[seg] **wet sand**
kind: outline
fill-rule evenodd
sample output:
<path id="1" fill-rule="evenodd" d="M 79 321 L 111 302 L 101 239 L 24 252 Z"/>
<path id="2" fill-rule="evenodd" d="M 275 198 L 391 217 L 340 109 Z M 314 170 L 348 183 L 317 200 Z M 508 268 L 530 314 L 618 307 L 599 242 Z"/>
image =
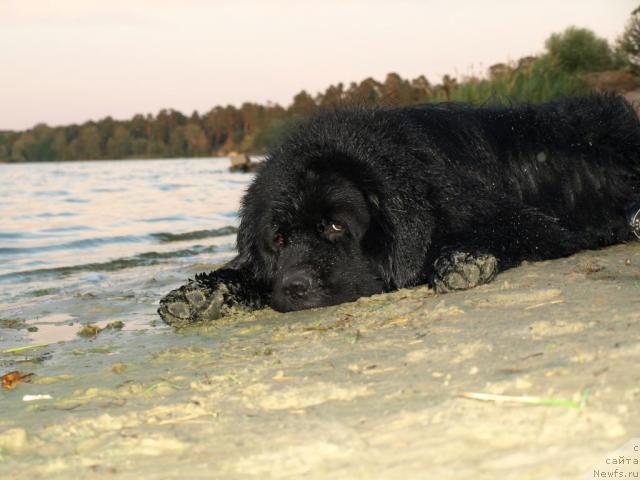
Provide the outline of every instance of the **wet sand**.
<path id="1" fill-rule="evenodd" d="M 162 325 L 146 330 L 107 330 L 92 338 L 81 338 L 0 356 L 1 374 L 13 370 L 36 373 L 34 380 L 0 392 L 0 478 L 30 479 L 107 478 L 139 479 L 204 478 L 417 478 L 460 479 L 582 478 L 609 452 L 640 434 L 640 242 L 553 261 L 527 264 L 499 275 L 494 283 L 466 292 L 438 295 L 424 287 L 386 294 L 335 307 L 284 314 L 267 310 L 230 317 L 209 326 L 178 333 Z M 151 320 L 156 298 L 151 294 L 133 300 L 126 296 L 126 285 L 116 285 L 103 296 L 82 296 L 48 307 L 48 315 L 82 311 L 97 322 L 137 315 Z M 461 395 L 466 392 L 539 398 L 544 405 L 474 400 Z M 178 276 L 160 272 L 146 280 L 159 293 L 176 284 Z M 3 329 L 4 341 L 18 340 L 24 331 Z M 25 319 L 37 316 L 38 302 L 24 308 Z M 51 399 L 25 402 L 23 395 L 51 395 Z"/>

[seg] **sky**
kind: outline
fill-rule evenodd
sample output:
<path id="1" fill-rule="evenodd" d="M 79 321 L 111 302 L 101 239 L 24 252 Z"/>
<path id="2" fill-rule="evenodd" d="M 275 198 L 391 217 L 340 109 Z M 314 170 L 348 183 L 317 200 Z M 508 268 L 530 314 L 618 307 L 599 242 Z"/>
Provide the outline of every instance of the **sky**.
<path id="1" fill-rule="evenodd" d="M 546 37 L 571 25 L 588 28 L 612 42 L 623 30 L 628 17 L 640 0 L 32 0 L 0 0 L 0 130 L 27 128 L 42 122 L 55 126 L 105 118 L 127 119 L 138 113 L 156 113 L 163 108 L 174 108 L 186 114 L 209 111 L 215 105 L 271 101 L 287 106 L 295 94 L 304 89 L 313 94 L 341 81 L 346 84 L 372 77 L 382 81 L 390 71 L 409 79 L 423 74 L 432 82 L 438 82 L 445 73 L 458 76 L 483 73 L 491 65 L 542 52 Z"/>

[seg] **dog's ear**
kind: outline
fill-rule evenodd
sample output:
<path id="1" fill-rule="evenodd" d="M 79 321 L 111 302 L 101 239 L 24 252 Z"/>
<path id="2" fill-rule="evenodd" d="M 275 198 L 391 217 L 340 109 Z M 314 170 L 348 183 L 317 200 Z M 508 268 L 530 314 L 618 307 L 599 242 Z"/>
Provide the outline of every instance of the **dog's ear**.
<path id="1" fill-rule="evenodd" d="M 255 258 L 255 247 L 257 243 L 255 231 L 251 228 L 247 228 L 245 222 L 242 221 L 236 237 L 236 247 L 238 254 L 234 261 L 235 262 L 245 268 L 249 267 L 254 270 Z"/>
<path id="2" fill-rule="evenodd" d="M 433 222 L 428 208 L 412 212 L 407 210 L 398 197 L 387 200 L 371 194 L 368 198 L 371 216 L 371 222 L 368 230 L 363 240 L 363 248 L 379 267 L 381 275 L 388 289 L 396 289 L 419 284 L 424 282 L 426 262 L 431 240 Z"/>
<path id="3" fill-rule="evenodd" d="M 240 210 L 240 223 L 236 239 L 236 247 L 238 254 L 234 261 L 243 268 L 252 271 L 254 276 L 261 280 L 266 280 L 268 269 L 264 262 L 265 255 L 261 254 L 262 237 L 264 234 L 263 216 L 255 201 L 251 198 L 257 198 L 256 189 L 255 185 L 250 185 L 248 192 L 242 200 Z"/>
<path id="4" fill-rule="evenodd" d="M 370 217 L 369 224 L 365 233 L 361 241 L 361 247 L 364 254 L 379 271 L 381 277 L 384 282 L 386 289 L 394 288 L 391 284 L 390 261 L 388 254 L 390 247 L 390 242 L 393 233 L 380 209 L 379 197 L 374 194 L 370 193 L 365 195 Z"/>

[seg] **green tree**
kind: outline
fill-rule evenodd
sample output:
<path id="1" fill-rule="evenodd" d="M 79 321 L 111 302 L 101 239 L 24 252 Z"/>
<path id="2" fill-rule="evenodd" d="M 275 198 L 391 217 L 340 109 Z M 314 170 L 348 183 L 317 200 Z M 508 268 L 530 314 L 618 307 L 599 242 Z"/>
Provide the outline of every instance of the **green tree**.
<path id="1" fill-rule="evenodd" d="M 333 109 L 343 104 L 345 94 L 344 87 L 342 83 L 338 83 L 337 85 L 331 85 L 326 89 L 324 93 L 318 95 L 316 103 L 323 109 Z"/>
<path id="2" fill-rule="evenodd" d="M 106 152 L 107 148 L 107 144 L 109 140 L 113 135 L 114 131 L 116 127 L 117 123 L 112 117 L 108 116 L 103 119 L 95 123 L 100 138 L 99 147 L 101 152 Z"/>
<path id="3" fill-rule="evenodd" d="M 242 130 L 245 135 L 252 135 L 261 128 L 264 122 L 265 110 L 263 106 L 256 103 L 244 102 L 239 110 L 242 118 Z"/>
<path id="4" fill-rule="evenodd" d="M 311 115 L 317 111 L 318 107 L 312 96 L 304 90 L 303 90 L 294 96 L 293 101 L 288 110 L 290 115 L 297 115 L 303 117 L 307 117 Z"/>
<path id="5" fill-rule="evenodd" d="M 412 103 L 417 103 L 426 101 L 433 93 L 433 89 L 430 83 L 425 76 L 421 75 L 411 81 L 412 93 Z"/>
<path id="6" fill-rule="evenodd" d="M 147 119 L 141 114 L 136 114 L 130 121 L 129 129 L 132 137 L 136 139 L 145 138 L 143 139 L 148 139 L 150 135 L 150 130 Z"/>
<path id="7" fill-rule="evenodd" d="M 156 140 L 152 140 L 148 142 L 146 156 L 150 158 L 164 158 L 170 156 L 168 146 L 164 143 Z"/>
<path id="8" fill-rule="evenodd" d="M 27 155 L 30 160 L 43 161 L 50 161 L 55 159 L 55 152 L 53 148 L 53 130 L 45 124 L 38 124 L 30 131 L 34 136 L 34 141 L 27 151 Z"/>
<path id="9" fill-rule="evenodd" d="M 385 102 L 392 105 L 406 105 L 411 104 L 413 95 L 412 88 L 409 82 L 401 77 L 399 74 L 392 72 L 387 75 L 385 81 L 381 86 L 382 92 L 382 96 Z"/>
<path id="10" fill-rule="evenodd" d="M 184 134 L 186 145 L 186 152 L 188 156 L 199 156 L 208 155 L 210 152 L 210 147 L 208 139 L 201 127 L 198 125 L 190 122 L 184 129 Z"/>
<path id="11" fill-rule="evenodd" d="M 277 118 L 269 122 L 254 138 L 253 145 L 254 151 L 262 153 L 276 146 L 291 129 L 303 119 L 297 116 L 292 116 L 287 118 Z"/>
<path id="12" fill-rule="evenodd" d="M 11 150 L 10 160 L 15 161 L 20 161 L 37 160 L 34 158 L 29 158 L 29 151 L 31 147 L 35 144 L 35 139 L 34 135 L 30 132 L 24 132 L 14 141 Z"/>
<path id="13" fill-rule="evenodd" d="M 134 138 L 132 141 L 132 156 L 135 158 L 142 158 L 147 156 L 148 146 L 148 140 L 145 138 Z"/>
<path id="14" fill-rule="evenodd" d="M 552 34 L 545 42 L 546 49 L 551 60 L 561 68 L 570 73 L 591 72 L 602 71 L 612 68 L 614 64 L 612 51 L 606 39 L 598 37 L 591 30 L 569 26 L 564 32 Z"/>
<path id="15" fill-rule="evenodd" d="M 66 129 L 62 128 L 58 128 L 55 132 L 53 137 L 52 148 L 54 152 L 54 159 L 57 160 L 70 159 L 70 153 L 66 135 L 65 132 Z"/>
<path id="16" fill-rule="evenodd" d="M 169 152 L 171 157 L 182 157 L 186 156 L 187 152 L 187 143 L 185 133 L 185 128 L 181 126 L 177 126 L 170 131 Z"/>
<path id="17" fill-rule="evenodd" d="M 632 12 L 631 16 L 627 22 L 624 32 L 618 40 L 618 52 L 622 53 L 624 59 L 637 70 L 640 69 L 640 7 Z"/>
<path id="18" fill-rule="evenodd" d="M 372 106 L 377 105 L 382 95 L 381 90 L 381 84 L 373 78 L 369 77 L 358 84 L 352 83 L 346 93 L 347 102 L 351 104 L 366 106 Z"/>
<path id="19" fill-rule="evenodd" d="M 129 157 L 132 153 L 132 139 L 128 129 L 123 125 L 119 125 L 115 127 L 112 135 L 107 142 L 105 152 L 105 158 L 120 159 Z"/>
<path id="20" fill-rule="evenodd" d="M 100 136 L 97 128 L 93 123 L 89 123 L 82 126 L 79 131 L 78 136 L 70 143 L 70 151 L 72 159 L 88 160 L 101 158 L 100 141 Z"/>

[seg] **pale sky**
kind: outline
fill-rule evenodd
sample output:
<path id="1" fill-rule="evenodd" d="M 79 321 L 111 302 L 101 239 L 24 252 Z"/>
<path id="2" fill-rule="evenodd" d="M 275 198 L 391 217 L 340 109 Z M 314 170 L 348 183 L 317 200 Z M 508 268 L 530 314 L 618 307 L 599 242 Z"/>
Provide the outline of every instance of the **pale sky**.
<path id="1" fill-rule="evenodd" d="M 370 76 L 382 81 L 389 71 L 411 79 L 423 73 L 431 82 L 438 82 L 445 73 L 460 75 L 484 72 L 490 65 L 542 52 L 545 38 L 571 25 L 589 28 L 611 41 L 621 33 L 638 0 L 207 0 L 0 0 L 0 129 L 24 129 L 42 121 L 54 126 L 110 116 L 123 120 L 137 113 L 156 113 L 162 108 L 173 108 L 189 115 L 194 109 L 204 113 L 217 104 L 240 104 L 244 101 L 290 103 L 292 96 L 304 88 L 314 95 L 332 83 L 358 81 Z"/>

